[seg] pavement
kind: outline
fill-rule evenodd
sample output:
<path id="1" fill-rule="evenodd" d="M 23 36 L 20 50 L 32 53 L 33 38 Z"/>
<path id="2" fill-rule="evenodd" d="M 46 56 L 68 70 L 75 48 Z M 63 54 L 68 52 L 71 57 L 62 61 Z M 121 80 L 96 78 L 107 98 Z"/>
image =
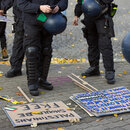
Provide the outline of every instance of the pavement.
<path id="1" fill-rule="evenodd" d="M 35 102 L 39 103 L 45 101 L 49 102 L 54 101 L 62 101 L 66 104 L 71 103 L 70 107 L 74 107 L 75 103 L 68 98 L 73 94 L 76 93 L 86 92 L 80 88 L 73 83 L 67 76 L 73 73 L 79 75 L 83 72 L 89 67 L 89 63 L 79 63 L 57 64 L 51 64 L 49 74 L 48 80 L 53 83 L 54 87 L 54 91 L 48 91 L 40 89 L 40 96 L 36 97 L 32 97 L 29 93 L 27 86 L 26 73 L 26 68 L 24 63 L 22 68 L 23 75 L 13 78 L 5 78 L 4 75 L 10 68 L 8 62 L 5 64 L 0 61 L 0 73 L 3 72 L 3 76 L 0 76 L 0 87 L 4 88 L 0 91 L 0 95 L 7 95 L 13 97 L 19 101 L 26 99 L 21 96 L 16 95 L 16 92 L 18 92 L 17 86 L 20 86 L 30 99 L 33 98 Z M 43 124 L 39 124 L 36 128 L 31 128 L 30 126 L 20 127 L 14 128 L 11 123 L 2 109 L 2 106 L 13 105 L 12 103 L 2 100 L 0 100 L 0 130 L 24 130 L 22 129 L 29 130 L 52 130 L 62 128 L 65 130 L 130 130 L 130 114 L 128 113 L 119 114 L 117 117 L 112 116 L 105 116 L 97 118 L 98 117 L 91 117 L 83 110 L 79 107 L 74 111 L 82 117 L 81 122 L 72 124 L 67 121 L 63 122 Z M 114 52 L 114 56 L 116 75 L 116 84 L 112 85 L 107 84 L 103 73 L 100 75 L 102 76 L 85 78 L 84 80 L 91 84 L 99 90 L 102 90 L 116 87 L 125 86 L 130 90 L 130 66 L 122 57 L 121 44 L 124 37 L 130 30 L 130 16 L 129 18 L 130 10 L 129 6 L 130 4 L 130 0 L 114 0 L 118 5 L 118 10 L 116 15 L 114 16 L 115 30 L 116 37 L 112 39 L 113 48 Z M 80 22 L 78 27 L 73 27 L 72 22 L 74 14 L 73 12 L 76 1 L 69 1 L 69 6 L 67 12 L 68 24 L 67 28 L 64 33 L 61 34 L 54 37 L 53 48 L 53 58 L 81 59 L 87 59 L 87 44 L 85 40 L 82 35 L 81 29 L 83 25 Z M 8 52 L 10 56 L 12 51 L 13 35 L 11 32 L 11 25 L 13 22 L 13 18 L 9 17 L 12 21 L 7 23 L 7 28 L 6 32 L 7 34 L 8 48 Z M 104 73 L 104 68 L 102 62 L 100 62 L 100 70 Z M 8 12 L 9 15 L 12 15 L 12 8 Z M 128 72 L 125 75 L 124 72 Z"/>
<path id="2" fill-rule="evenodd" d="M 23 67 L 23 74 L 24 75 L 13 78 L 5 78 L 4 76 L 0 77 L 0 87 L 4 88 L 0 91 L 0 95 L 7 95 L 19 101 L 26 101 L 26 99 L 22 96 L 20 96 L 16 95 L 16 92 L 19 92 L 16 86 L 20 86 L 30 99 L 33 98 L 35 102 L 39 103 L 45 101 L 49 102 L 54 101 L 62 101 L 66 104 L 71 103 L 70 107 L 74 108 L 75 104 L 75 103 L 69 99 L 70 96 L 75 93 L 81 93 L 86 91 L 77 86 L 68 78 L 67 79 L 67 75 L 71 75 L 71 73 L 76 73 L 74 74 L 79 75 L 90 65 L 87 63 L 76 63 L 74 64 L 64 64 L 58 65 L 51 64 L 48 80 L 53 83 L 54 87 L 54 90 L 50 91 L 40 89 L 40 96 L 36 97 L 30 95 L 27 87 L 26 74 L 25 75 L 26 69 L 24 64 Z M 18 127 L 14 128 L 4 112 L 1 107 L 3 106 L 10 105 L 15 105 L 11 103 L 3 100 L 0 100 L 0 130 L 21 130 L 25 129 L 30 130 L 53 130 L 58 128 L 62 128 L 65 130 L 129 130 L 130 126 L 130 114 L 126 113 L 120 114 L 116 117 L 114 115 L 99 117 L 91 117 L 83 110 L 79 107 L 76 108 L 75 112 L 82 117 L 81 122 L 72 124 L 67 121 L 65 122 L 52 123 L 44 124 L 39 124 L 36 128 L 32 128 L 29 126 L 22 127 Z M 125 86 L 129 89 L 130 89 L 130 65 L 125 61 L 123 62 L 115 62 L 116 74 L 116 82 L 114 85 L 110 85 L 106 83 L 106 79 L 104 77 L 104 73 L 103 73 L 99 76 L 90 77 L 83 79 L 99 90 L 102 90 L 116 87 Z M 4 64 L 0 64 L 0 70 L 4 73 L 6 73 L 9 68 L 9 66 Z M 104 69 L 102 63 L 100 63 L 100 68 L 101 72 L 104 72 Z M 126 74 L 123 73 L 125 70 Z"/>

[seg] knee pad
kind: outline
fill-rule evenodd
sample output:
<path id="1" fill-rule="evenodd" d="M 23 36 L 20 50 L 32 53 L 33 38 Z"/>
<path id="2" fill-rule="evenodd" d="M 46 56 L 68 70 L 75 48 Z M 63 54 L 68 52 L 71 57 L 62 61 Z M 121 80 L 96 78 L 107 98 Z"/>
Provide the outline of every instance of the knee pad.
<path id="1" fill-rule="evenodd" d="M 30 57 L 36 57 L 36 56 L 38 52 L 38 48 L 36 47 L 28 47 L 26 50 L 26 55 Z"/>
<path id="2" fill-rule="evenodd" d="M 52 56 L 52 48 L 44 48 L 43 51 L 43 55 L 46 56 Z"/>

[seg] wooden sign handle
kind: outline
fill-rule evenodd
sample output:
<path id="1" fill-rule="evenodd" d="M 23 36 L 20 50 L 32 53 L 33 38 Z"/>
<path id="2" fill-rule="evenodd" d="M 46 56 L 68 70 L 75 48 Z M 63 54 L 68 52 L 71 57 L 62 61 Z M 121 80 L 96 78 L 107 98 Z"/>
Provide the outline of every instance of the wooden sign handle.
<path id="1" fill-rule="evenodd" d="M 22 87 L 17 86 L 19 87 L 17 87 L 19 90 L 23 95 L 29 103 L 32 102 L 24 92 L 21 88 Z"/>

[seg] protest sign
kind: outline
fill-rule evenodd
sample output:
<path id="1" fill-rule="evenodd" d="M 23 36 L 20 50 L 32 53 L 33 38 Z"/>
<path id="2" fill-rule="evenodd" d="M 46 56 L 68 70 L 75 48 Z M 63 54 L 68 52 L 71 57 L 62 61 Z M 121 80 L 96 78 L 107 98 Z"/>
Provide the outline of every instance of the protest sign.
<path id="1" fill-rule="evenodd" d="M 129 90 L 125 87 L 121 86 L 123 87 L 119 87 L 111 89 L 98 91 L 93 92 L 89 93 L 83 93 L 73 94 L 73 101 L 78 102 L 78 105 L 80 105 L 85 109 L 89 111 L 94 115 L 98 117 L 100 116 L 113 114 L 118 113 L 130 112 L 130 90 Z"/>
<path id="2" fill-rule="evenodd" d="M 57 101 L 59 102 L 42 103 L 33 103 L 15 106 L 11 106 L 10 109 L 6 107 L 3 107 L 3 109 L 7 115 L 14 127 L 19 126 L 31 125 L 32 124 L 35 122 L 36 123 L 46 123 L 53 122 L 66 121 L 75 118 L 79 119 L 82 118 L 73 111 L 69 110 L 67 110 L 68 107 L 61 101 Z"/>

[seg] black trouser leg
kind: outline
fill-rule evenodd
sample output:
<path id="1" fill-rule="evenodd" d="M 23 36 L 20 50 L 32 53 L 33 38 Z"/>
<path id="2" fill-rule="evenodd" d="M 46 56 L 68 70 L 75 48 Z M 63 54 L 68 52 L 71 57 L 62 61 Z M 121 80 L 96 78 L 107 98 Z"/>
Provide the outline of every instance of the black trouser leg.
<path id="1" fill-rule="evenodd" d="M 6 26 L 6 22 L 0 22 L 0 37 L 1 47 L 2 49 L 7 48 L 6 38 L 5 33 Z"/>
<path id="2" fill-rule="evenodd" d="M 99 44 L 99 47 L 100 51 L 102 54 L 103 59 L 104 67 L 106 71 L 114 71 L 114 67 L 113 56 L 113 51 L 112 47 L 111 40 L 108 36 L 107 34 L 99 34 L 99 42 L 98 40 Z"/>
<path id="3" fill-rule="evenodd" d="M 23 42 L 24 34 L 23 22 L 20 20 L 16 20 L 15 29 L 15 33 L 13 45 L 11 58 L 10 59 L 11 67 L 21 71 L 22 63 L 24 56 Z"/>
<path id="4" fill-rule="evenodd" d="M 98 46 L 98 36 L 95 28 L 94 27 L 96 26 L 91 26 L 93 27 L 89 26 L 91 27 L 85 28 L 83 29 L 84 37 L 86 38 L 88 45 L 88 57 L 89 63 L 91 67 L 95 67 L 99 66 L 99 62 L 100 54 Z"/>

